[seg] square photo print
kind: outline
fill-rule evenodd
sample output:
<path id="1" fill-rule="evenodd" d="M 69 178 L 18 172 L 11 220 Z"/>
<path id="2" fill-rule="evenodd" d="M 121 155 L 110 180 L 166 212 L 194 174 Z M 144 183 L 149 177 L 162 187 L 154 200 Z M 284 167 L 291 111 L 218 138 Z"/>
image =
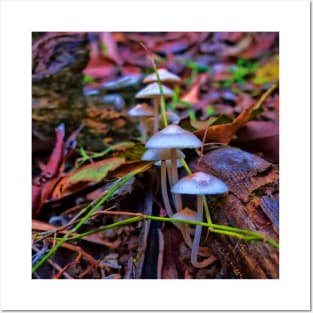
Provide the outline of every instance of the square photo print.
<path id="1" fill-rule="evenodd" d="M 32 279 L 279 279 L 279 32 L 32 32 Z"/>

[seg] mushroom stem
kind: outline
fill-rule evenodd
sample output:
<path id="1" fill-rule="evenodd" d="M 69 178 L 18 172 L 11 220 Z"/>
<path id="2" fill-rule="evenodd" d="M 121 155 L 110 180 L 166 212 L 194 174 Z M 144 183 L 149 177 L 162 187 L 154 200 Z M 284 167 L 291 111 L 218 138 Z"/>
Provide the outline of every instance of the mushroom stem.
<path id="1" fill-rule="evenodd" d="M 142 115 L 139 119 L 139 121 L 140 125 L 139 125 L 142 138 L 142 141 L 145 142 L 146 142 L 147 135 L 147 131 L 145 123 L 145 117 L 142 117 Z"/>
<path id="2" fill-rule="evenodd" d="M 216 256 L 210 256 L 206 259 L 200 262 L 197 261 L 197 259 L 201 237 L 202 227 L 201 225 L 196 225 L 195 235 L 194 237 L 191 254 L 191 263 L 194 267 L 198 268 L 202 268 L 206 267 L 211 264 L 216 260 Z M 197 219 L 198 221 L 202 221 L 203 217 L 203 206 L 202 197 L 199 195 L 197 195 Z"/>
<path id="3" fill-rule="evenodd" d="M 171 169 L 171 164 L 170 162 L 166 162 L 167 172 L 169 183 L 169 184 L 172 188 L 173 184 Z"/>
<path id="4" fill-rule="evenodd" d="M 165 208 L 167 213 L 169 217 L 173 217 L 173 213 L 170 203 L 167 190 L 166 171 L 166 162 L 165 160 L 161 160 L 161 188 L 162 196 Z"/>
<path id="5" fill-rule="evenodd" d="M 178 177 L 177 160 L 176 150 L 175 148 L 171 148 L 171 162 L 172 174 L 171 172 L 172 179 L 172 183 L 171 187 L 178 181 Z M 182 202 L 181 195 L 176 193 L 174 196 L 175 200 L 176 210 L 178 211 L 182 210 Z"/>
<path id="6" fill-rule="evenodd" d="M 160 279 L 162 278 L 162 272 L 164 256 L 164 237 L 162 232 L 160 228 L 157 229 L 158 233 L 158 239 L 159 243 L 157 267 L 157 278 Z"/>
<path id="7" fill-rule="evenodd" d="M 159 126 L 159 113 L 160 99 L 157 95 L 156 97 L 153 97 L 154 113 L 154 134 L 158 132 Z"/>

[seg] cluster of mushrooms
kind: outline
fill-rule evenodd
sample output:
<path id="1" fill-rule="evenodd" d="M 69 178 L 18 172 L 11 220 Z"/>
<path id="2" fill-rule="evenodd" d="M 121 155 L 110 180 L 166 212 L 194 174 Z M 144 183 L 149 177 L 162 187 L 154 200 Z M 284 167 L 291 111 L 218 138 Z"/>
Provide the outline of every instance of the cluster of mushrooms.
<path id="1" fill-rule="evenodd" d="M 173 94 L 172 89 L 162 84 L 176 84 L 180 82 L 180 78 L 176 75 L 164 69 L 159 69 L 158 74 L 160 82 L 158 82 L 158 76 L 154 73 L 147 76 L 143 82 L 149 84 L 135 95 L 137 99 L 153 99 L 153 109 L 146 103 L 142 103 L 138 104 L 128 112 L 130 116 L 138 117 L 140 122 L 139 127 L 143 141 L 147 150 L 142 156 L 142 160 L 156 161 L 155 166 L 160 166 L 161 172 L 161 190 L 164 206 L 169 217 L 184 220 L 203 221 L 203 196 L 221 194 L 228 191 L 227 185 L 219 179 L 209 174 L 202 172 L 197 172 L 179 179 L 178 174 L 178 168 L 184 165 L 182 162 L 185 156 L 181 149 L 192 149 L 200 148 L 202 144 L 200 140 L 192 133 L 178 126 L 179 118 L 168 113 L 166 114 L 171 124 L 159 131 L 160 119 L 160 109 L 161 97 L 170 98 Z M 200 246 L 201 233 L 202 229 L 201 225 L 196 225 L 194 232 L 193 241 L 191 237 L 194 230 L 188 224 L 178 223 L 174 224 L 181 232 L 185 242 L 191 249 L 191 264 L 197 268 L 202 268 L 207 266 L 215 260 L 214 256 L 209 256 L 208 250 Z M 197 195 L 197 213 L 189 208 L 183 208 L 181 194 Z M 147 141 L 147 128 L 152 119 L 153 123 L 153 134 Z M 198 255 L 208 257 L 202 261 L 198 261 Z M 171 197 L 169 197 L 168 188 L 168 182 L 171 193 Z"/>

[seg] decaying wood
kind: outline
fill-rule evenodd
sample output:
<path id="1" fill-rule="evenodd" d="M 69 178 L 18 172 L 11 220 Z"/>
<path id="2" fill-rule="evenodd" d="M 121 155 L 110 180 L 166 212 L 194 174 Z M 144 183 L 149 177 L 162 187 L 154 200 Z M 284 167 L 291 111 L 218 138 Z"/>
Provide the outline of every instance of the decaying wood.
<path id="1" fill-rule="evenodd" d="M 215 223 L 256 231 L 278 242 L 279 238 L 279 227 L 278 218 L 279 214 L 278 189 L 279 172 L 277 166 L 249 153 L 234 148 L 222 148 L 206 153 L 199 164 L 196 159 L 191 165 L 193 171 L 204 171 L 212 174 L 223 180 L 229 186 L 229 193 L 221 197 L 208 197 L 208 203 Z M 233 237 L 210 233 L 208 242 L 209 250 L 222 262 L 222 270 L 217 278 L 279 278 L 279 251 L 264 242 L 247 242 Z"/>

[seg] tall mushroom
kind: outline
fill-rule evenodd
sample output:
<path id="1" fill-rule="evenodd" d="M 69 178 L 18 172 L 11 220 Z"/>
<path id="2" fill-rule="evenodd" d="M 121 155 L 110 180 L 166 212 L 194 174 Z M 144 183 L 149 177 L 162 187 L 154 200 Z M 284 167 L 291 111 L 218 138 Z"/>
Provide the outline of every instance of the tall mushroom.
<path id="1" fill-rule="evenodd" d="M 185 177 L 181 179 L 172 187 L 171 192 L 179 194 L 189 194 L 197 196 L 197 220 L 202 222 L 203 216 L 203 206 L 202 195 L 213 195 L 220 194 L 224 193 L 228 191 L 228 187 L 224 182 L 217 178 L 209 174 L 202 172 L 197 172 L 193 174 Z M 196 225 L 195 235 L 192 246 L 191 257 L 191 262 L 194 267 L 201 268 L 208 266 L 211 262 L 210 258 L 205 260 L 201 262 L 198 262 L 197 258 L 201 236 L 202 226 Z"/>
<path id="2" fill-rule="evenodd" d="M 174 185 L 178 180 L 178 173 L 176 161 L 177 158 L 176 149 L 189 148 L 197 148 L 201 147 L 202 143 L 195 135 L 190 132 L 183 129 L 180 126 L 172 124 L 155 134 L 147 141 L 145 146 L 149 149 L 160 149 L 169 148 L 171 152 L 171 178 Z M 176 194 L 175 197 L 175 203 L 177 211 L 182 209 L 182 203 L 180 195 Z"/>
<path id="3" fill-rule="evenodd" d="M 143 155 L 141 159 L 144 160 L 151 160 L 155 161 L 159 160 L 161 163 L 161 188 L 162 196 L 165 208 L 169 217 L 173 216 L 173 211 L 171 207 L 170 202 L 168 195 L 167 187 L 166 172 L 167 168 L 166 161 L 171 159 L 171 153 L 170 149 L 148 149 Z M 183 158 L 186 156 L 179 150 L 177 150 L 176 153 L 177 158 Z"/>
<path id="4" fill-rule="evenodd" d="M 148 104 L 144 103 L 140 103 L 142 104 L 138 104 L 134 107 L 128 111 L 128 115 L 134 117 L 139 117 L 139 127 L 141 134 L 143 143 L 144 141 L 145 143 L 147 136 L 147 127 L 146 122 L 147 118 L 154 115 L 154 113 L 153 111 Z"/>
<path id="5" fill-rule="evenodd" d="M 163 93 L 160 92 L 159 84 L 155 82 L 146 86 L 145 88 L 141 90 L 136 94 L 135 98 L 140 99 L 153 99 L 154 111 L 154 132 L 155 134 L 158 130 L 159 126 L 158 119 L 160 102 L 162 95 L 165 97 L 169 97 L 173 96 L 173 91 L 169 88 L 163 85 L 162 86 Z"/>

